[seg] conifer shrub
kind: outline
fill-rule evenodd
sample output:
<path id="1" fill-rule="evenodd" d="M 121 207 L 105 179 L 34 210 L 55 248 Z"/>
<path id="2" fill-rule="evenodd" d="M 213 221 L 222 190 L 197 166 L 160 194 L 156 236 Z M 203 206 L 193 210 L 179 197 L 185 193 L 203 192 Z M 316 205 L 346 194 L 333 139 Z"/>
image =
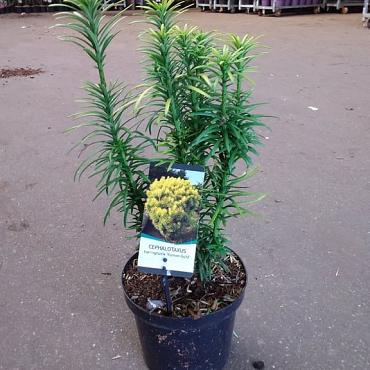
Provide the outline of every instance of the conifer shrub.
<path id="1" fill-rule="evenodd" d="M 196 229 L 201 198 L 197 188 L 192 185 L 189 180 L 179 178 L 167 177 L 162 177 L 160 180 L 156 180 L 151 184 L 147 193 L 147 199 L 145 208 L 155 228 L 169 241 L 181 241 L 184 234 Z"/>

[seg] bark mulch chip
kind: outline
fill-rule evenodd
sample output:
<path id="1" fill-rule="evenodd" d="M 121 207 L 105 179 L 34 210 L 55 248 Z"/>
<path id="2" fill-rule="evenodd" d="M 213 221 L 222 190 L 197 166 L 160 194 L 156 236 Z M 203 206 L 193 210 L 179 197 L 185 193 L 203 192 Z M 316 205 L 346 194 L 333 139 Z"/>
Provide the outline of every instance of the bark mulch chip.
<path id="1" fill-rule="evenodd" d="M 33 68 L 2 68 L 4 69 L 0 69 L 0 78 L 6 79 L 12 77 L 28 77 L 36 75 L 43 73 L 43 70 L 39 68 L 35 69 Z"/>
<path id="2" fill-rule="evenodd" d="M 247 275 L 242 264 L 236 255 L 232 254 L 224 259 L 225 269 L 218 265 L 214 271 L 214 276 L 212 280 L 203 284 L 195 273 L 192 278 L 186 278 L 170 277 L 169 280 L 171 295 L 173 302 L 173 315 L 177 317 L 189 317 L 198 318 L 224 308 L 236 300 L 242 294 L 247 282 Z M 158 275 L 149 274 L 138 272 L 136 265 L 138 260 L 133 260 L 133 264 L 128 269 L 123 277 L 126 292 L 132 301 L 147 310 L 162 315 L 167 315 L 165 304 L 165 298 L 161 281 L 162 277 Z M 159 305 L 157 309 L 148 310 L 148 300 L 154 301 L 161 301 L 164 305 Z"/>

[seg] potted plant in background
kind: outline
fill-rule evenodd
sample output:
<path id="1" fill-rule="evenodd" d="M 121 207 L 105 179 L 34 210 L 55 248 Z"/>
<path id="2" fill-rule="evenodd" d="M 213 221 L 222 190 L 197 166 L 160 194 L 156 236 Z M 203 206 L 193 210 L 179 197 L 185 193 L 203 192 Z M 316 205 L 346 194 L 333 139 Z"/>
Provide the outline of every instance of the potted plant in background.
<path id="1" fill-rule="evenodd" d="M 200 166 L 205 169 L 205 181 L 199 197 L 190 190 L 192 201 L 200 210 L 194 275 L 190 278 L 169 278 L 171 310 L 164 303 L 167 297 L 162 290 L 162 276 L 142 273 L 137 270 L 137 253 L 126 263 L 122 277 L 126 301 L 135 316 L 146 363 L 150 369 L 222 369 L 226 363 L 230 347 L 236 310 L 242 301 L 247 280 L 247 275 L 242 261 L 229 247 L 225 230 L 227 221 L 231 218 L 252 213 L 245 207 L 263 198 L 264 194 L 248 192 L 245 181 L 257 171 L 250 168 L 260 138 L 255 129 L 262 126 L 261 115 L 253 113 L 257 104 L 250 103 L 251 90 L 244 87 L 246 75 L 252 68 L 250 64 L 256 57 L 257 39 L 251 36 L 239 37 L 235 35 L 222 36 L 226 44 L 220 46 L 214 34 L 194 27 L 176 25 L 176 18 L 183 10 L 172 0 L 164 0 L 159 3 L 149 0 L 143 8 L 148 26 L 142 35 L 146 77 L 144 83 L 131 90 L 125 89 L 121 83 L 109 83 L 105 72 L 106 51 L 117 32 L 112 30 L 122 17 L 120 13 L 103 22 L 102 4 L 101 0 L 68 0 L 63 3 L 74 12 L 60 14 L 69 21 L 55 26 L 70 28 L 78 33 L 62 38 L 81 47 L 92 59 L 98 72 L 98 83 L 87 82 L 85 88 L 89 109 L 76 116 L 86 120 L 71 129 L 82 128 L 89 130 L 80 142 L 91 152 L 76 170 L 76 179 L 88 171 L 99 178 L 97 196 L 106 192 L 112 199 L 104 218 L 104 223 L 113 209 L 117 209 L 123 214 L 123 225 L 139 238 L 145 213 L 149 213 L 167 233 L 169 240 L 179 230 L 163 223 L 155 211 L 162 206 L 151 197 L 162 186 L 170 186 L 163 181 L 153 188 L 147 174 L 147 168 L 151 162 L 145 154 L 147 150 L 153 152 L 160 168 L 171 169 L 176 163 Z M 187 227 L 193 227 L 193 216 L 189 216 Z"/>
<path id="2" fill-rule="evenodd" d="M 58 9 L 57 6 L 57 1 L 49 0 L 43 0 L 44 3 L 46 7 L 48 13 L 49 12 L 54 12 Z"/>
<path id="3" fill-rule="evenodd" d="M 48 8 L 47 10 L 47 2 L 46 4 L 45 0 L 40 0 L 39 3 L 40 8 L 40 12 L 47 12 Z"/>
<path id="4" fill-rule="evenodd" d="M 24 13 L 27 13 L 28 14 L 33 12 L 33 9 L 32 0 L 24 0 L 24 4 L 22 8 Z"/>
<path id="5" fill-rule="evenodd" d="M 15 8 L 15 12 L 19 14 L 23 12 L 23 1 L 21 0 L 17 0 L 16 3 Z"/>
<path id="6" fill-rule="evenodd" d="M 34 13 L 38 13 L 42 11 L 41 4 L 41 0 L 34 0 L 33 3 L 33 11 Z"/>
<path id="7" fill-rule="evenodd" d="M 6 5 L 8 5 L 4 2 L 6 1 L 0 0 L 0 14 L 1 14 L 5 13 Z"/>

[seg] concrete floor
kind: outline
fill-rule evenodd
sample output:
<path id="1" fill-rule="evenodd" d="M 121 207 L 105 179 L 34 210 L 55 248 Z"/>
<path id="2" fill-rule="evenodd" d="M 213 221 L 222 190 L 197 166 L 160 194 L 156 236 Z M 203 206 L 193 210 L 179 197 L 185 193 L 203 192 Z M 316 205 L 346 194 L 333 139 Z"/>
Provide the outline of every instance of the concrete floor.
<path id="1" fill-rule="evenodd" d="M 270 49 L 258 62 L 254 100 L 269 103 L 261 111 L 278 118 L 265 120 L 272 129 L 257 161 L 264 171 L 251 182 L 253 190 L 267 192 L 270 196 L 254 208 L 264 216 L 261 220 L 248 218 L 234 221 L 229 229 L 234 249 L 244 258 L 250 279 L 245 300 L 238 314 L 231 357 L 227 370 L 251 369 L 253 360 L 264 360 L 267 369 L 301 370 L 370 369 L 370 324 L 369 291 L 370 269 L 370 129 L 369 112 L 370 65 L 369 50 L 370 31 L 362 27 L 360 14 L 325 14 L 274 18 L 240 14 L 214 14 L 192 11 L 185 16 L 188 21 L 208 29 L 265 35 L 262 40 Z M 133 244 L 125 239 L 118 215 L 113 216 L 106 227 L 102 227 L 102 216 L 108 200 L 102 198 L 92 204 L 95 188 L 94 181 L 73 182 L 72 176 L 77 162 L 76 153 L 66 154 L 79 135 L 65 135 L 62 131 L 72 125 L 68 115 L 80 110 L 74 100 L 83 96 L 79 88 L 83 80 L 94 78 L 94 71 L 89 60 L 76 48 L 56 40 L 57 31 L 48 29 L 55 22 L 50 14 L 22 16 L 12 14 L 0 16 L 0 68 L 29 66 L 44 69 L 46 73 L 30 78 L 16 78 L 0 81 L 0 369 L 145 369 L 132 316 L 125 305 L 120 284 L 120 274 L 123 264 L 133 251 Z M 110 77 L 137 84 L 142 76 L 139 59 L 137 36 L 143 25 L 129 25 L 130 21 L 141 17 L 132 14 L 121 23 L 122 32 L 110 50 L 108 68 Z"/>

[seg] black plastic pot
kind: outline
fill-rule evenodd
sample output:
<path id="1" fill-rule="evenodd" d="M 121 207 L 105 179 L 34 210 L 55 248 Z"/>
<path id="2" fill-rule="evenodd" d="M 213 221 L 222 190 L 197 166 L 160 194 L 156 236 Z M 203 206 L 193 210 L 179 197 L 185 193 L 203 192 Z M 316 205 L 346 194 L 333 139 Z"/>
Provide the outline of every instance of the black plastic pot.
<path id="1" fill-rule="evenodd" d="M 238 299 L 228 306 L 220 310 L 197 319 L 189 317 L 181 318 L 162 316 L 147 311 L 133 302 L 128 296 L 124 288 L 125 298 L 128 306 L 134 314 L 145 362 L 150 370 L 178 370 L 182 369 L 193 370 L 222 370 L 228 360 L 233 332 L 235 314 L 244 297 L 244 290 Z M 135 254 L 127 263 L 123 271 L 122 282 L 124 287 L 124 274 L 138 254 Z"/>

